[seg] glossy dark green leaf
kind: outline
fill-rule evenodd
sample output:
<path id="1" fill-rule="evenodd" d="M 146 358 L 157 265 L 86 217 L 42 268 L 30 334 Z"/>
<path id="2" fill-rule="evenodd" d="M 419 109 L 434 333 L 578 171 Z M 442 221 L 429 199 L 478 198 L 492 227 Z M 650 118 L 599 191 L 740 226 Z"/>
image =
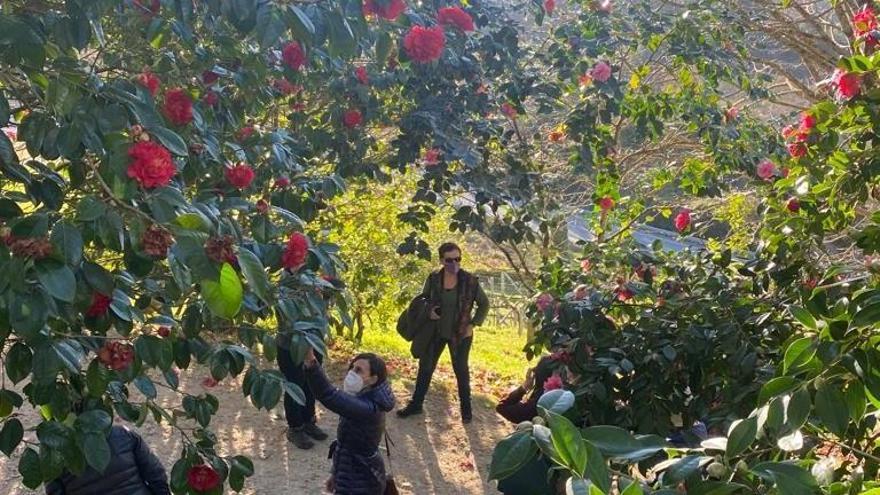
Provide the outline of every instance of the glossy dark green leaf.
<path id="1" fill-rule="evenodd" d="M 7 457 L 11 457 L 12 453 L 20 443 L 23 438 L 24 430 L 22 423 L 18 418 L 8 418 L 3 424 L 2 428 L 0 428 L 0 452 L 3 452 Z"/>
<path id="2" fill-rule="evenodd" d="M 518 471 L 538 453 L 538 448 L 528 432 L 518 432 L 511 435 L 497 443 L 493 452 L 489 472 L 490 479 L 497 480 L 505 479 Z"/>

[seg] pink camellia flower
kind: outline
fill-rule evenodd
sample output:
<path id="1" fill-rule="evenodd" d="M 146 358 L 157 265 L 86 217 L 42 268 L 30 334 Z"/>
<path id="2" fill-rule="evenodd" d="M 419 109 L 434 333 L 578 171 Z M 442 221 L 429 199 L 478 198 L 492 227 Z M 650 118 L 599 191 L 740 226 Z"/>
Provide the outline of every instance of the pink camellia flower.
<path id="1" fill-rule="evenodd" d="M 554 373 L 551 377 L 547 378 L 543 385 L 544 392 L 547 392 L 551 390 L 559 389 L 563 389 L 563 382 L 561 378 L 558 374 Z"/>
<path id="2" fill-rule="evenodd" d="M 428 166 L 433 166 L 438 164 L 440 159 L 441 150 L 437 148 L 433 148 L 426 150 L 423 156 L 423 163 Z"/>
<path id="3" fill-rule="evenodd" d="M 796 128 L 792 125 L 788 125 L 784 127 L 783 127 L 780 133 L 781 133 L 782 137 L 786 139 L 790 138 L 791 137 L 797 133 L 797 132 Z"/>
<path id="4" fill-rule="evenodd" d="M 861 78 L 858 74 L 850 73 L 842 69 L 836 69 L 831 78 L 831 82 L 835 89 L 835 95 L 838 99 L 845 100 L 851 99 L 859 94 L 861 85 Z"/>
<path id="5" fill-rule="evenodd" d="M 600 208 L 604 213 L 612 209 L 615 205 L 615 201 L 610 196 L 606 196 L 599 199 L 598 204 Z"/>
<path id="6" fill-rule="evenodd" d="M 612 68 L 606 62 L 602 61 L 596 64 L 593 68 L 591 72 L 592 78 L 597 81 L 603 83 L 607 81 L 611 78 L 612 74 Z"/>
<path id="7" fill-rule="evenodd" d="M 790 198 L 786 204 L 786 206 L 787 210 L 792 213 L 796 213 L 799 212 L 800 208 L 800 204 L 798 199 L 796 198 Z"/>
<path id="8" fill-rule="evenodd" d="M 675 216 L 674 221 L 674 226 L 678 232 L 683 232 L 688 229 L 691 223 L 690 209 L 684 208 Z"/>
<path id="9" fill-rule="evenodd" d="M 802 112 L 800 119 L 800 131 L 807 131 L 812 130 L 816 126 L 817 122 L 817 118 L 809 112 Z"/>
<path id="10" fill-rule="evenodd" d="M 356 78 L 361 84 L 366 85 L 369 83 L 369 78 L 368 73 L 366 68 L 362 66 L 356 68 L 355 73 Z"/>
<path id="11" fill-rule="evenodd" d="M 536 301 L 536 305 L 539 311 L 546 311 L 552 305 L 554 301 L 553 296 L 547 293 L 542 293 L 537 297 Z"/>
<path id="12" fill-rule="evenodd" d="M 737 119 L 739 114 L 739 110 L 737 107 L 733 106 L 728 108 L 725 112 L 725 116 L 727 121 L 732 121 Z"/>
<path id="13" fill-rule="evenodd" d="M 591 267 L 592 267 L 590 260 L 586 259 L 585 259 L 580 262 L 580 264 L 581 270 L 585 273 L 587 273 L 591 271 Z"/>
<path id="14" fill-rule="evenodd" d="M 859 38 L 878 28 L 878 20 L 871 6 L 865 5 L 859 12 L 854 15 L 852 19 L 853 33 L 856 38 Z"/>
<path id="15" fill-rule="evenodd" d="M 554 9 L 555 11 L 556 4 L 555 0 L 544 0 L 544 4 L 543 4 L 545 12 L 549 15 L 553 15 Z"/>
<path id="16" fill-rule="evenodd" d="M 776 166 L 771 160 L 765 159 L 759 163 L 757 167 L 756 172 L 759 178 L 766 181 L 772 180 L 778 171 Z"/>
<path id="17" fill-rule="evenodd" d="M 515 119 L 517 116 L 517 112 L 515 108 L 509 103 L 506 102 L 501 104 L 501 112 L 506 116 L 511 119 Z"/>

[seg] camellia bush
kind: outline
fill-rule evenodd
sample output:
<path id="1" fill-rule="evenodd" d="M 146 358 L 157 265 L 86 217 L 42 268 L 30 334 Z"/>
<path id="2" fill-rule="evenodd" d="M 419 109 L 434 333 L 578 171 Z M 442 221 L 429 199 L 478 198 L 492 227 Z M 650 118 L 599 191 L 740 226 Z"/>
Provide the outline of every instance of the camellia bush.
<path id="1" fill-rule="evenodd" d="M 759 235 L 749 252 L 666 253 L 661 247 L 635 249 L 628 223 L 610 224 L 614 201 L 599 202 L 597 223 L 609 235 L 585 247 L 581 257 L 561 256 L 544 264 L 532 312 L 540 330 L 527 348 L 529 355 L 552 349 L 559 375 L 569 381 L 568 391 L 550 391 L 542 398 L 539 418 L 522 424 L 496 447 L 491 472 L 494 479 L 507 478 L 537 455 L 545 456 L 566 481 L 567 493 L 810 494 L 871 494 L 880 492 L 880 403 L 877 263 L 878 240 L 876 148 L 878 56 L 875 52 L 878 20 L 871 4 L 851 11 L 852 54 L 830 68 L 822 89 L 829 97 L 797 115 L 767 143 L 782 140 L 785 156 L 775 143 L 749 172 L 761 194 Z M 680 208 L 670 211 L 673 227 L 684 236 L 696 231 L 711 213 Z M 850 9 L 849 2 L 832 2 L 836 8 Z M 691 427 L 702 420 L 708 431 Z"/>
<path id="2" fill-rule="evenodd" d="M 209 371 L 206 386 L 244 373 L 242 391 L 257 408 L 273 408 L 284 393 L 300 401 L 302 392 L 273 369 L 262 369 L 259 354 L 272 361 L 276 353 L 275 326 L 298 362 L 310 347 L 323 352 L 331 302 L 336 320 L 350 325 L 339 273 L 342 263 L 337 247 L 322 240 L 315 220 L 349 180 L 387 181 L 386 170 L 423 167 L 421 196 L 429 199 L 486 174 L 476 146 L 503 132 L 504 117 L 489 115 L 500 104 L 483 86 L 488 77 L 515 72 L 518 40 L 501 7 L 429 3 L 418 7 L 399 0 L 280 2 L 248 0 L 111 0 L 19 1 L 0 5 L 0 174 L 0 265 L 6 274 L 0 284 L 0 346 L 4 373 L 0 395 L 0 452 L 17 457 L 24 485 L 33 489 L 63 473 L 106 468 L 111 455 L 105 436 L 115 418 L 135 425 L 152 420 L 177 430 L 184 446 L 170 473 L 174 493 L 221 493 L 226 485 L 237 491 L 255 471 L 249 458 L 216 451 L 211 419 L 221 405 L 215 395 L 180 390 L 180 375 L 197 362 Z M 404 213 L 416 225 L 432 215 L 431 207 L 423 204 Z M 179 394 L 180 401 L 157 401 L 159 387 Z M 408 249 L 424 253 L 427 245 L 411 235 Z M 38 422 L 24 420 L 23 410 L 39 409 Z"/>

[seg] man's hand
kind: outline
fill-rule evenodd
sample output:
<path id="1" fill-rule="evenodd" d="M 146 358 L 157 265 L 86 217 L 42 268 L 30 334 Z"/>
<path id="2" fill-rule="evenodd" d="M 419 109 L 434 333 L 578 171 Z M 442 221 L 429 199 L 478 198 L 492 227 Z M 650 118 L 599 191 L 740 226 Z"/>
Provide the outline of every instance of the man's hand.
<path id="1" fill-rule="evenodd" d="M 535 379 L 535 375 L 534 368 L 529 368 L 527 372 L 524 380 L 522 384 L 522 388 L 527 391 L 531 391 L 534 386 Z"/>
<path id="2" fill-rule="evenodd" d="M 438 306 L 433 306 L 435 307 L 432 307 L 429 313 L 429 319 L 435 321 L 440 320 L 441 317 L 438 312 L 437 312 L 439 308 Z"/>
<path id="3" fill-rule="evenodd" d="M 317 360 L 312 347 L 309 347 L 307 352 L 304 358 L 304 367 L 308 368 L 312 368 L 317 365 Z"/>
<path id="4" fill-rule="evenodd" d="M 462 338 L 468 338 L 473 336 L 474 329 L 474 325 L 468 324 L 465 328 Z"/>

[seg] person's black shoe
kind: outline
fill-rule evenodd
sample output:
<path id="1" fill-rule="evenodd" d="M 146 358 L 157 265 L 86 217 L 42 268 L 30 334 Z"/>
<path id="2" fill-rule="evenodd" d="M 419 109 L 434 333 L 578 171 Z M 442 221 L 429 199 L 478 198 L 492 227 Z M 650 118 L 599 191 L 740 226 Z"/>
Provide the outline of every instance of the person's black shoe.
<path id="1" fill-rule="evenodd" d="M 298 449 L 307 450 L 314 447 L 314 443 L 307 434 L 304 427 L 300 426 L 301 427 L 288 427 L 287 436 L 288 441 L 294 444 Z"/>
<path id="2" fill-rule="evenodd" d="M 422 414 L 423 410 L 421 406 L 414 405 L 412 402 L 405 407 L 397 411 L 396 414 L 399 417 L 404 418 L 415 415 Z"/>
<path id="3" fill-rule="evenodd" d="M 472 413 L 470 412 L 464 412 L 464 410 L 461 414 L 462 423 L 466 425 L 471 423 L 473 419 Z"/>
<path id="4" fill-rule="evenodd" d="M 310 437 L 314 439 L 319 441 L 323 441 L 328 438 L 328 434 L 319 427 L 314 423 L 307 423 L 302 427 L 305 433 Z"/>

